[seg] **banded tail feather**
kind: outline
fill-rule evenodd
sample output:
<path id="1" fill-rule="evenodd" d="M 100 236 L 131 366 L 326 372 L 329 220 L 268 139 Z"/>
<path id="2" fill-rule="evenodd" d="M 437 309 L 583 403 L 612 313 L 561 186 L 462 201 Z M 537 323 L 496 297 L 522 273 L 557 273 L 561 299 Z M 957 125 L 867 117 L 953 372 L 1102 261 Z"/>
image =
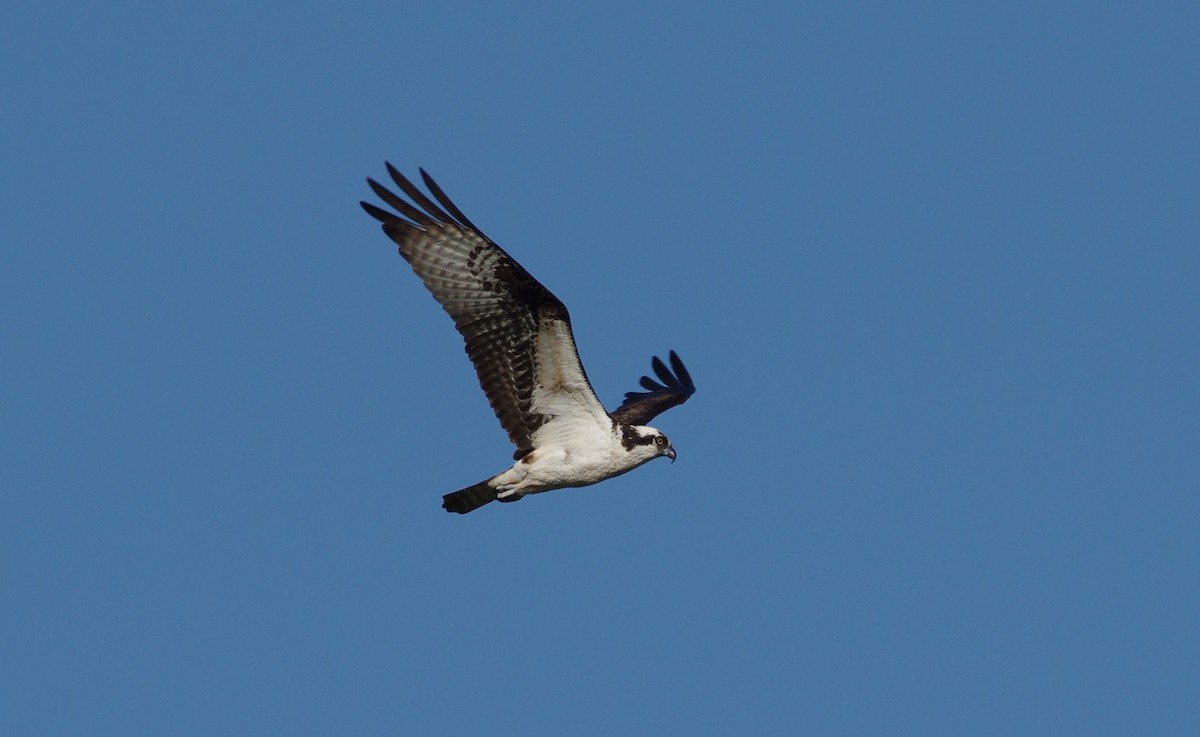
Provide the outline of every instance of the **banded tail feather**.
<path id="1" fill-rule="evenodd" d="M 444 496 L 443 508 L 449 512 L 465 514 L 475 510 L 497 499 L 497 492 L 489 485 L 490 479 Z M 519 501 L 522 497 L 520 494 L 499 500 L 505 502 Z"/>

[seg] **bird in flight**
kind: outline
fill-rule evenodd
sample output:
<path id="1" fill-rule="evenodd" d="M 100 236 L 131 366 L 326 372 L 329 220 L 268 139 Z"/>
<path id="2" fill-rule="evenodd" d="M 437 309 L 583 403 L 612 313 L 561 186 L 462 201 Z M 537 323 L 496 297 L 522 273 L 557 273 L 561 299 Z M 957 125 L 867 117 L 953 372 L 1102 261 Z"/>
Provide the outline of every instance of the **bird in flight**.
<path id="1" fill-rule="evenodd" d="M 443 509 L 463 515 L 493 501 L 514 502 L 529 494 L 589 485 L 620 475 L 662 455 L 674 460 L 677 454 L 665 434 L 645 424 L 664 411 L 686 401 L 696 390 L 690 375 L 673 350 L 668 357 L 670 368 L 656 356 L 651 363 L 658 382 L 644 375 L 639 382 L 645 391 L 627 393 L 624 402 L 612 413 L 606 411 L 594 392 L 580 363 L 566 306 L 496 243 L 481 233 L 423 169 L 419 172 L 433 200 L 388 163 L 386 171 L 407 200 L 372 179 L 367 180 L 374 193 L 395 212 L 364 202 L 360 203 L 367 213 L 382 223 L 382 228 L 455 323 L 462 336 L 481 385 L 499 421 L 516 447 L 514 465 L 492 477 L 444 496 Z"/>

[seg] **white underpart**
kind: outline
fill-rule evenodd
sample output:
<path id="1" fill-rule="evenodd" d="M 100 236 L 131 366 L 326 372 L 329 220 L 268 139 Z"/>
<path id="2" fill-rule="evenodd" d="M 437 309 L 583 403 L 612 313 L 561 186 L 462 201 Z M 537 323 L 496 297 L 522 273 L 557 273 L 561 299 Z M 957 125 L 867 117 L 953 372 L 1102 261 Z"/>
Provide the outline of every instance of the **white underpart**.
<path id="1" fill-rule="evenodd" d="M 550 442 L 539 446 L 526 458 L 518 461 L 508 470 L 492 478 L 488 483 L 499 492 L 498 497 L 503 499 L 518 495 L 523 495 L 570 487 L 587 486 L 627 472 L 663 454 L 663 450 L 652 443 L 635 445 L 631 450 L 625 448 L 621 441 L 620 430 L 610 423 L 610 430 L 601 442 L 594 438 L 580 443 L 566 437 L 563 442 Z M 639 429 L 645 435 L 658 434 L 652 428 L 644 427 Z"/>

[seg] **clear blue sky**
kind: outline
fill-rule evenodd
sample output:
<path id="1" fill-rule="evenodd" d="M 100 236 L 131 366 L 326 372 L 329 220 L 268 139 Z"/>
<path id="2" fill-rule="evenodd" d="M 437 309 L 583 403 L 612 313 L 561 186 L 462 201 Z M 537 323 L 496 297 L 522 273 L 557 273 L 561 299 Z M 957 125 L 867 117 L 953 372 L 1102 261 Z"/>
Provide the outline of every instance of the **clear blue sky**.
<path id="1" fill-rule="evenodd" d="M 8 10 L 0 35 L 0 242 L 0 378 L 0 734 L 9 735 L 980 735 L 1192 735 L 1200 721 L 1200 101 L 1200 7 L 1193 3 L 612 3 L 338 3 L 316 11 L 289 3 L 23 3 Z M 407 172 L 426 166 L 469 216 L 569 304 L 588 373 L 610 407 L 665 350 L 679 350 L 700 387 L 692 402 L 658 419 L 680 454 L 594 488 L 559 492 L 459 517 L 441 511 L 440 496 L 504 468 L 512 450 L 483 398 L 451 324 L 358 203 L 387 158 Z"/>

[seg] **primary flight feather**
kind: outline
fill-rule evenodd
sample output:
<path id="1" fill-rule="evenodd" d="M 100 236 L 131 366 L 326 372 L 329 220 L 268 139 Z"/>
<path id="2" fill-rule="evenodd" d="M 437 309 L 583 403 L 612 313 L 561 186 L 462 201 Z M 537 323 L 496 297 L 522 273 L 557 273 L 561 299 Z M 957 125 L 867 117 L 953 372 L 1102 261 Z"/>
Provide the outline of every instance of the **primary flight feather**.
<path id="1" fill-rule="evenodd" d="M 675 351 L 669 352 L 669 367 L 655 356 L 651 364 L 658 381 L 642 376 L 643 392 L 628 392 L 624 402 L 612 414 L 606 411 L 593 391 L 579 359 L 566 306 L 498 245 L 482 234 L 423 169 L 420 175 L 433 200 L 388 163 L 386 171 L 407 200 L 372 179 L 367 180 L 372 190 L 393 212 L 363 201 L 364 210 L 382 223 L 382 228 L 453 321 L 463 338 L 481 385 L 500 422 L 517 449 L 512 467 L 486 480 L 444 496 L 443 508 L 462 515 L 495 500 L 510 502 L 532 493 L 589 485 L 626 472 L 659 456 L 675 459 L 675 450 L 664 434 L 644 424 L 667 409 L 685 402 L 696 390 L 691 378 Z"/>

